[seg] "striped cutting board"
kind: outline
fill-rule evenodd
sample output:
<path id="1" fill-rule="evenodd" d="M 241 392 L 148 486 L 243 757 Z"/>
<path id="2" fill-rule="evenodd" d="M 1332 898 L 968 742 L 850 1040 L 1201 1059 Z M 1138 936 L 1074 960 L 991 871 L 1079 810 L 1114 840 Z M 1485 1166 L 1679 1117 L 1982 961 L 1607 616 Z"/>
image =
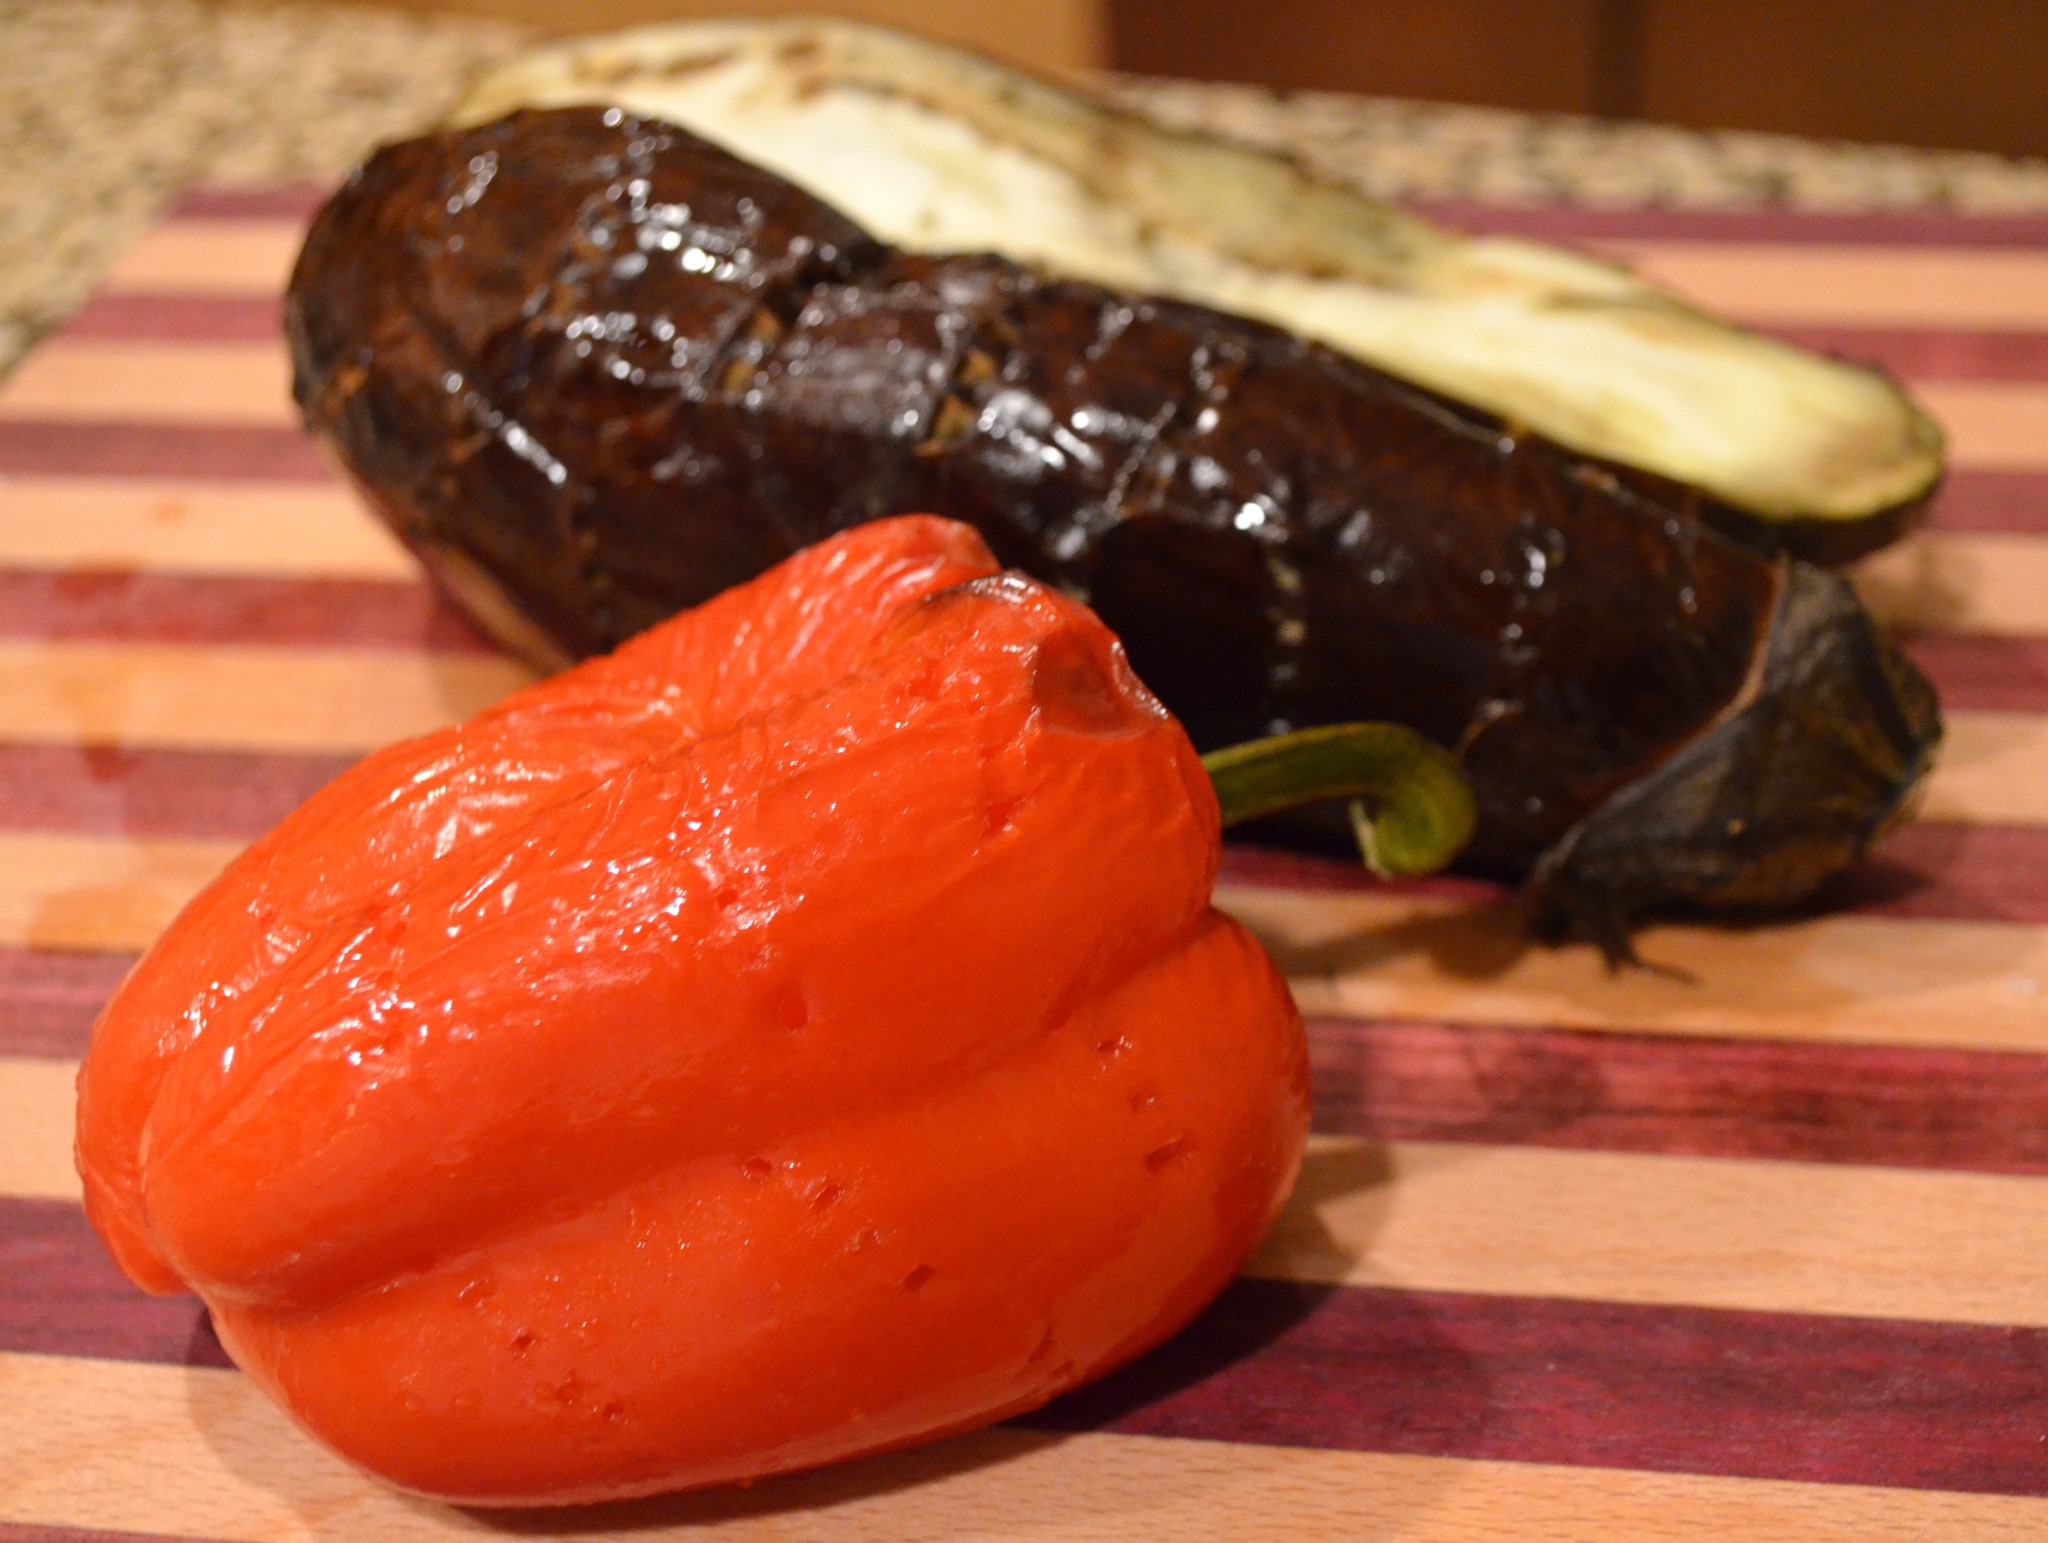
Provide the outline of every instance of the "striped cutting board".
<path id="1" fill-rule="evenodd" d="M 1708 303 L 1816 344 L 1889 363 L 1950 426 L 1957 470 L 1928 534 L 1870 564 L 1863 581 L 1942 689 L 1953 729 L 1924 818 L 1817 916 L 1752 932 L 1660 927 L 1643 944 L 1660 970 L 1609 975 L 1588 951 L 1529 949 L 1498 892 L 1462 881 L 1375 888 L 1333 864 L 1233 853 L 1224 898 L 1271 942 L 1313 1018 L 1319 1125 L 1299 1194 L 1247 1274 L 1195 1327 L 1141 1363 L 1029 1420 L 922 1450 L 788 1481 L 521 1524 L 581 1536 L 709 1533 L 764 1538 L 1988 1539 L 2048 1537 L 2048 220 L 1465 211 L 1467 221 L 1605 245 Z M 192 1300 L 147 1300 L 122 1282 L 82 1221 L 70 1156 L 72 1073 L 98 1004 L 176 906 L 234 851 L 358 753 L 473 710 L 523 680 L 437 602 L 296 433 L 275 301 L 312 199 L 260 188 L 195 195 L 123 261 L 103 294 L 0 388 L 0 1543 L 136 1534 L 234 1540 L 448 1538 L 486 1523 L 381 1490 L 301 1438 L 230 1368 Z"/>

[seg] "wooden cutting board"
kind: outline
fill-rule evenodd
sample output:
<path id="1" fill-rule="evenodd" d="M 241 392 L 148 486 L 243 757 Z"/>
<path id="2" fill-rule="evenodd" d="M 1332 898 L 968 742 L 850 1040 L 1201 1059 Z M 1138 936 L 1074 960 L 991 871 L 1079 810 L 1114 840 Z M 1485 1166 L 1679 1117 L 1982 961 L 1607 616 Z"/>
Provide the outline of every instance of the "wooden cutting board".
<path id="1" fill-rule="evenodd" d="M 1503 893 L 1465 881 L 1378 887 L 1337 865 L 1243 850 L 1228 860 L 1223 899 L 1268 939 L 1313 1019 L 1318 1129 L 1299 1194 L 1245 1277 L 1189 1331 L 1139 1364 L 1029 1420 L 906 1454 L 740 1491 L 531 1520 L 521 1526 L 582 1536 L 715 1533 L 764 1538 L 1979 1539 L 2048 1537 L 2048 1202 L 2048 219 L 1464 211 L 1462 219 L 1615 249 L 1713 306 L 1894 369 L 1949 426 L 1956 468 L 1928 531 L 1861 575 L 1944 694 L 1951 736 L 1922 819 L 1812 917 L 1757 930 L 1658 927 L 1642 943 L 1657 970 L 1611 975 L 1588 950 L 1527 947 Z M 100 1001 L 178 905 L 237 849 L 360 752 L 472 711 L 525 679 L 442 607 L 296 431 L 276 305 L 312 196 L 258 187 L 196 194 L 124 261 L 103 293 L 0 388 L 0 1543 L 130 1532 L 213 1540 L 445 1538 L 485 1524 L 360 1479 L 296 1433 L 228 1365 L 194 1301 L 145 1299 L 122 1281 L 82 1221 L 70 1159 L 71 1075 Z"/>

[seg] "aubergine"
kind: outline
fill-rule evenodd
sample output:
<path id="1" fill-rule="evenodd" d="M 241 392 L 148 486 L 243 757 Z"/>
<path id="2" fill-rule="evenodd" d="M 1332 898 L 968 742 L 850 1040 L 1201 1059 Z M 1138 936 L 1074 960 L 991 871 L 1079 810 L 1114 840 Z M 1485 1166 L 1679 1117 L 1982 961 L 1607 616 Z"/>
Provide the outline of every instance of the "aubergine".
<path id="1" fill-rule="evenodd" d="M 1751 543 L 1829 563 L 1860 555 L 1901 535 L 1923 511 L 1943 469 L 1941 429 L 1882 371 L 1818 356 L 1710 317 L 1612 263 L 1538 242 L 1457 234 L 1318 175 L 1287 155 L 1165 127 L 1136 113 L 958 49 L 859 22 L 786 16 L 677 23 L 545 45 L 499 66 L 476 83 L 455 121 L 479 123 L 520 107 L 612 105 L 687 128 L 829 201 L 875 236 L 907 252 L 995 251 L 1061 276 L 1190 301 L 1271 322 L 1546 436 Z"/>
<path id="2" fill-rule="evenodd" d="M 1004 561 L 1085 596 L 1124 640 L 1134 667 L 1205 747 L 1329 721 L 1393 719 L 1460 751 L 1480 808 L 1474 863 L 1533 880 L 1539 918 L 1619 947 L 1633 918 L 1675 906 L 1760 909 L 1799 901 L 1904 815 L 1941 732 L 1934 695 L 1830 571 L 1749 551 L 1565 448 L 1262 322 L 1042 274 L 998 256 L 900 254 L 799 188 L 677 128 L 609 108 L 531 111 L 380 150 L 316 216 L 285 308 L 298 402 L 374 506 L 486 628 L 543 664 L 600 650 L 854 522 L 924 510 L 972 522 Z"/>

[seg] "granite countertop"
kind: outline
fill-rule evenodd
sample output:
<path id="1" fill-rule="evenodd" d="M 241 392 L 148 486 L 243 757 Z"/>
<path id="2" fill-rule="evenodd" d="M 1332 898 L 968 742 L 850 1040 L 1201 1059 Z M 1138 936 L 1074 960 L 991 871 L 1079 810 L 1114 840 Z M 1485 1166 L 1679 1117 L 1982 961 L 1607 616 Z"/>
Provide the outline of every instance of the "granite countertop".
<path id="1" fill-rule="evenodd" d="M 0 371 L 83 300 L 107 265 L 181 187 L 200 181 L 332 179 L 374 143 L 421 126 L 449 107 L 475 72 L 521 45 L 518 29 L 475 21 L 313 5 L 247 9 L 192 0 L 0 0 L 0 179 Z M 2048 163 L 1970 154 L 1822 144 L 1759 134 L 1715 133 L 1325 94 L 1277 95 L 1252 88 L 1118 80 L 1114 91 L 1165 116 L 1292 146 L 1318 164 L 1387 197 L 1632 206 L 2048 210 Z"/>

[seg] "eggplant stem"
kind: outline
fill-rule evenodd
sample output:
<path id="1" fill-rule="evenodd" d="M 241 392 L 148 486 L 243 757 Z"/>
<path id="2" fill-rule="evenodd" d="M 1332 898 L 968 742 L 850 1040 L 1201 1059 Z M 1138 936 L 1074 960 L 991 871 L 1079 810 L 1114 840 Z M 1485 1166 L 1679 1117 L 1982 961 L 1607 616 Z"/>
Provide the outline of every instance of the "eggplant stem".
<path id="1" fill-rule="evenodd" d="M 1470 787 L 1455 757 L 1410 729 L 1389 723 L 1349 723 L 1308 729 L 1215 750 L 1201 757 L 1219 799 L 1224 827 L 1316 801 L 1339 798 L 1349 800 L 1353 828 L 1365 865 L 1382 878 L 1424 874 L 1444 868 L 1469 840 L 1477 817 Z"/>

